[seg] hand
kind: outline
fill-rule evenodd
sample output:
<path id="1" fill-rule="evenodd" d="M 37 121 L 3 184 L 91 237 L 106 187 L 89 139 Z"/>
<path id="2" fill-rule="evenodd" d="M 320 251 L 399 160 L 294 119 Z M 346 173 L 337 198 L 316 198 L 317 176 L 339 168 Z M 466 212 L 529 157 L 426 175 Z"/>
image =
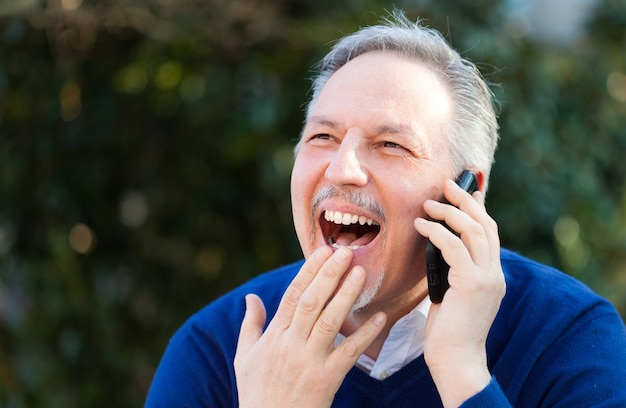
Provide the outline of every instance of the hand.
<path id="1" fill-rule="evenodd" d="M 487 368 L 486 339 L 505 293 L 505 283 L 500 261 L 500 245 L 496 222 L 487 214 L 484 204 L 484 198 L 481 192 L 474 193 L 473 198 L 449 179 L 444 186 L 444 195 L 452 205 L 429 201 L 424 204 L 425 212 L 435 220 L 442 220 L 460 236 L 455 235 L 439 223 L 418 218 L 414 224 L 420 234 L 428 238 L 440 249 L 445 260 L 450 266 L 448 277 L 450 286 L 441 304 L 431 306 L 427 322 L 426 333 L 425 358 L 445 406 L 458 406 L 464 401 L 484 388 L 492 378 Z"/>
<path id="2" fill-rule="evenodd" d="M 345 247 L 333 252 L 330 247 L 322 247 L 314 252 L 305 263 L 284 294 L 275 316 L 263 333 L 266 316 L 265 308 L 259 296 L 249 294 L 246 298 L 246 313 L 243 320 L 234 363 L 240 407 L 329 407 L 345 376 L 359 357 L 378 335 L 384 326 L 386 317 L 381 313 L 376 314 L 354 333 L 334 349 L 335 338 L 355 301 L 364 287 L 365 273 L 361 267 L 355 267 L 346 275 L 352 259 L 352 252 Z"/>

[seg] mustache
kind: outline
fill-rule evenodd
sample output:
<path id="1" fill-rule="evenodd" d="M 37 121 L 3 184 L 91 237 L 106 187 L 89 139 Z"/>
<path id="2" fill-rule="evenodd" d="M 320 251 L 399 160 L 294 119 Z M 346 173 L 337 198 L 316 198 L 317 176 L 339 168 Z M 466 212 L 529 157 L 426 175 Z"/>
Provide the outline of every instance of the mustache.
<path id="1" fill-rule="evenodd" d="M 356 191 L 340 189 L 334 186 L 325 186 L 318 190 L 313 199 L 312 212 L 311 214 L 313 218 L 320 204 L 324 201 L 331 198 L 339 198 L 357 207 L 376 215 L 381 221 L 385 222 L 385 215 L 382 206 L 373 198 Z"/>

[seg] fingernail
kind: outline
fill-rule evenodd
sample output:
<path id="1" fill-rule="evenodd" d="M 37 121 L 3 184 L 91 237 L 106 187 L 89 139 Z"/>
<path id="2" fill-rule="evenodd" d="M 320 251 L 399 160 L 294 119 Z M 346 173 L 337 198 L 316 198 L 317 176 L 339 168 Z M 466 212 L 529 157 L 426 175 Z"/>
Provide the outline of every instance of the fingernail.
<path id="1" fill-rule="evenodd" d="M 349 257 L 351 253 L 349 249 L 342 247 L 343 248 L 339 248 L 336 252 L 335 258 L 337 262 L 342 262 L 346 261 Z"/>
<path id="2" fill-rule="evenodd" d="M 358 268 L 354 268 L 350 273 L 349 279 L 354 282 L 358 282 L 361 280 L 362 280 L 364 272 L 362 269 Z"/>
<path id="3" fill-rule="evenodd" d="M 433 208 L 439 206 L 441 203 L 437 201 L 428 199 L 430 200 L 426 200 L 424 204 L 425 207 L 429 207 Z"/>
<path id="4" fill-rule="evenodd" d="M 377 326 L 382 326 L 386 320 L 386 317 L 384 313 L 379 313 L 374 316 L 373 323 Z"/>

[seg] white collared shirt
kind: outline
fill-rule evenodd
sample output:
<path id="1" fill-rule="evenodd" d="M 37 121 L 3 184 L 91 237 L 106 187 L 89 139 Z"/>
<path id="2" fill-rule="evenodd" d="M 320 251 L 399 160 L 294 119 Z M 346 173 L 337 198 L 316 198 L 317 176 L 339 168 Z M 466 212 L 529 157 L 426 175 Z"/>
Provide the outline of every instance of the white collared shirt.
<path id="1" fill-rule="evenodd" d="M 423 353 L 425 344 L 425 330 L 426 320 L 431 304 L 429 297 L 427 296 L 417 307 L 397 321 L 392 327 L 388 336 L 384 343 L 377 360 L 375 360 L 363 354 L 358 358 L 356 365 L 368 373 L 371 377 L 382 380 L 390 376 Z M 335 346 L 345 339 L 345 336 L 338 334 L 335 342 Z"/>

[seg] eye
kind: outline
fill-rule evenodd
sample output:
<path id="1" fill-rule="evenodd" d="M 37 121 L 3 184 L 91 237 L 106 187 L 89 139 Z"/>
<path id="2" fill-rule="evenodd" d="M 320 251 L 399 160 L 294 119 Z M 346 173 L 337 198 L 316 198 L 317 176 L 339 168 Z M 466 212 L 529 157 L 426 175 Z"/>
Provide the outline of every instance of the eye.
<path id="1" fill-rule="evenodd" d="M 307 142 L 315 146 L 323 146 L 335 140 L 335 138 L 331 135 L 327 133 L 315 133 L 317 134 L 313 134 L 308 138 Z"/>
<path id="2" fill-rule="evenodd" d="M 399 157 L 408 157 L 413 155 L 412 151 L 404 145 L 391 141 L 387 140 L 383 140 L 378 143 L 378 147 L 380 150 L 380 152 L 388 156 Z"/>
<path id="3" fill-rule="evenodd" d="M 383 147 L 393 149 L 400 149 L 407 150 L 405 147 L 397 143 L 388 141 L 385 141 L 380 144 L 383 146 Z"/>

